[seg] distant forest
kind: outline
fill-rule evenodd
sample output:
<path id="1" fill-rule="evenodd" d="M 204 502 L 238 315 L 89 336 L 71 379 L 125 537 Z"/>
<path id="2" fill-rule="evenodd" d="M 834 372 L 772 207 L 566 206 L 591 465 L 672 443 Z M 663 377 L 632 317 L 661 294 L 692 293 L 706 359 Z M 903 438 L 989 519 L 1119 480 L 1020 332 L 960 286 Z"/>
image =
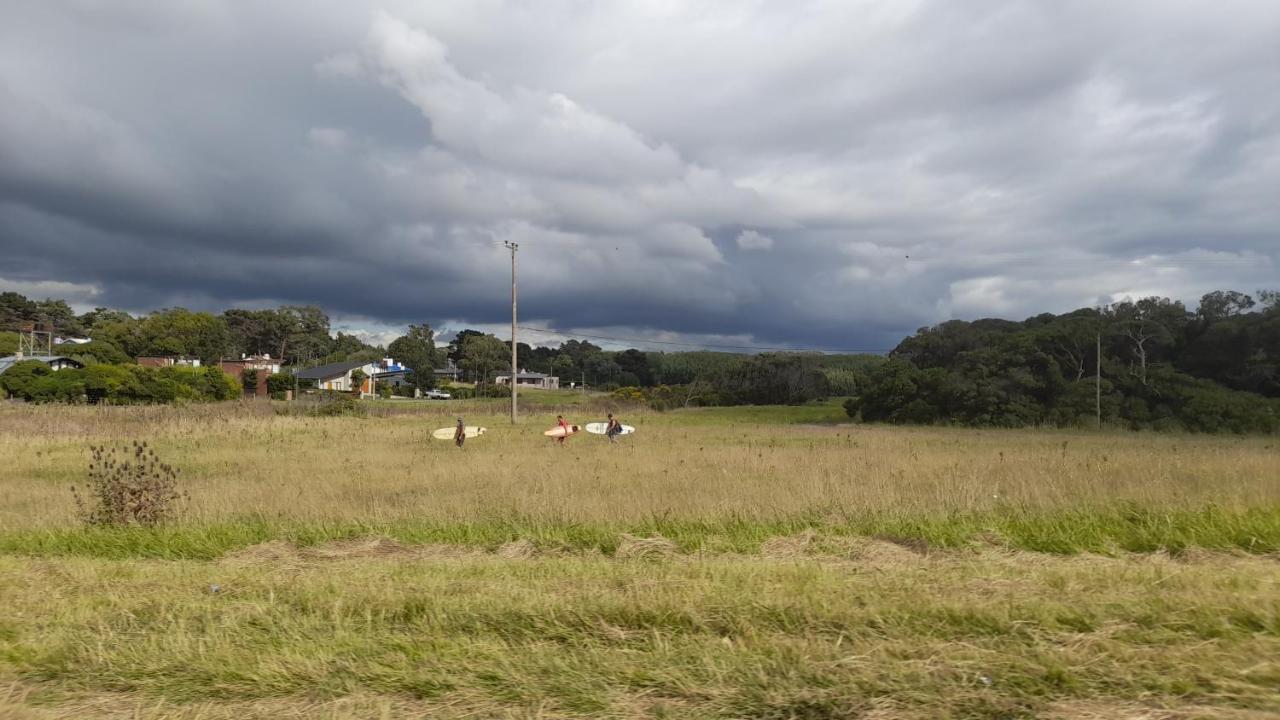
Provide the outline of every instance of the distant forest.
<path id="1" fill-rule="evenodd" d="M 1179 302 L 1153 297 L 1058 315 L 1044 314 L 1019 322 L 1003 320 L 952 321 L 921 330 L 898 345 L 885 362 L 871 371 L 845 406 L 849 413 L 867 421 L 903 423 L 952 423 L 982 426 L 1087 426 L 1096 422 L 1099 384 L 1102 423 L 1141 429 L 1180 429 L 1208 432 L 1275 432 L 1280 429 L 1280 293 L 1260 290 L 1258 299 L 1232 290 L 1205 294 L 1194 313 Z"/>
<path id="2" fill-rule="evenodd" d="M 1280 432 L 1280 293 L 1219 291 L 1205 295 L 1193 312 L 1179 302 L 1156 297 L 1016 321 L 993 319 L 943 322 L 905 339 L 887 356 L 822 354 L 815 352 L 765 353 L 608 351 L 590 341 L 573 339 L 552 346 L 517 344 L 521 367 L 616 393 L 617 397 L 662 408 L 699 405 L 792 404 L 843 396 L 849 417 L 868 422 L 1016 427 L 1109 425 L 1141 429 L 1177 429 L 1208 432 Z M 469 328 L 442 339 L 426 324 L 409 326 L 405 334 L 384 348 L 331 329 L 329 316 L 317 306 L 289 306 L 260 310 L 230 309 L 220 314 L 170 308 L 139 317 L 102 307 L 79 315 L 62 299 L 35 300 L 8 291 L 0 294 L 0 357 L 17 349 L 16 328 L 35 322 L 51 328 L 62 338 L 91 338 L 90 343 L 58 345 L 54 350 L 89 365 L 127 365 L 142 355 L 180 355 L 212 363 L 221 358 L 267 353 L 295 367 L 393 356 L 411 368 L 420 387 L 433 385 L 431 369 L 453 361 L 481 391 L 502 392 L 485 384 L 509 365 L 509 343 Z"/>

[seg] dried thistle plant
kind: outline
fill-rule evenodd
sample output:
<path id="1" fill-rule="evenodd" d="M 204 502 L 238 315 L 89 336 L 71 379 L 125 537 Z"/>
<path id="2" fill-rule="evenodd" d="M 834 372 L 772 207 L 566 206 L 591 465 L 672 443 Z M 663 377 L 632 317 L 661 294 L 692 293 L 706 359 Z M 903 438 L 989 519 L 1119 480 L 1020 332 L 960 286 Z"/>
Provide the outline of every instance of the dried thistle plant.
<path id="1" fill-rule="evenodd" d="M 153 526 L 170 519 L 177 513 L 179 501 L 188 498 L 177 486 L 178 471 L 170 465 L 161 462 L 153 449 L 144 442 L 134 441 L 131 445 L 122 447 L 90 446 L 92 454 L 85 496 L 81 495 L 75 486 L 71 487 L 80 519 L 91 525 L 132 525 Z"/>

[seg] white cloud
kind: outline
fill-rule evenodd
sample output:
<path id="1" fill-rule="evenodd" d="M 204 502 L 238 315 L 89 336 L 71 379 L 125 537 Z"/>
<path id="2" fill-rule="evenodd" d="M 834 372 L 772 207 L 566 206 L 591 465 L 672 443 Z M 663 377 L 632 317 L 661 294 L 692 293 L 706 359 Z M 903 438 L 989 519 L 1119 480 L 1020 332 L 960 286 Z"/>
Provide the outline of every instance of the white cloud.
<path id="1" fill-rule="evenodd" d="M 370 59 L 382 73 L 382 80 L 419 108 L 432 124 L 433 136 L 451 150 L 469 156 L 475 155 L 498 166 L 538 174 L 599 181 L 640 178 L 650 180 L 679 178 L 685 167 L 672 148 L 648 142 L 629 126 L 584 107 L 562 93 L 515 88 L 503 94 L 480 81 L 464 76 L 449 60 L 447 47 L 435 37 L 381 11 L 374 20 L 369 39 Z"/>
<path id="2" fill-rule="evenodd" d="M 41 300 L 50 298 L 66 300 L 77 312 L 86 312 L 92 309 L 93 305 L 102 294 L 102 290 L 98 285 L 45 280 L 31 281 L 0 277 L 0 292 L 15 292 L 32 299 Z"/>

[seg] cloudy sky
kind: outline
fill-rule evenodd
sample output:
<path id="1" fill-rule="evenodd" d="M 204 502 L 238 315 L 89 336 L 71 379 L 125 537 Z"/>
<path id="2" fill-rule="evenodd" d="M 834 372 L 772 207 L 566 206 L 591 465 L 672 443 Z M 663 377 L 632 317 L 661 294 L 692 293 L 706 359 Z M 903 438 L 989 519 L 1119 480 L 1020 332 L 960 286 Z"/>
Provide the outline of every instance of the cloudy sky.
<path id="1" fill-rule="evenodd" d="M 175 305 L 214 310 L 293 303 L 320 303 L 344 326 L 380 335 L 410 322 L 500 328 L 509 320 L 509 259 L 502 242 L 519 242 L 521 324 L 574 333 L 705 343 L 883 351 L 917 327 L 956 317 L 1023 317 L 1151 293 L 1193 301 L 1209 289 L 1280 287 L 1280 4 L 1272 0 L 1047 0 L 629 1 L 539 0 L 376 1 L 8 0 L 0 5 L 0 289 L 140 311 Z"/>

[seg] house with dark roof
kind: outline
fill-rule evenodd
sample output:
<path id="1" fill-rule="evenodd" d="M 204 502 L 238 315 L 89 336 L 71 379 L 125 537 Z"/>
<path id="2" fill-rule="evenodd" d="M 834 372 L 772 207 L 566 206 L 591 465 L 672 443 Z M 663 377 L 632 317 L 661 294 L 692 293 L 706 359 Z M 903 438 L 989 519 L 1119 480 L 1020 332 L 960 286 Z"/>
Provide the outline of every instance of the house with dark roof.
<path id="1" fill-rule="evenodd" d="M 353 361 L 334 363 L 314 368 L 299 370 L 295 372 L 299 379 L 313 381 L 318 389 L 351 392 L 357 389 L 353 386 L 352 375 L 357 369 L 362 371 L 365 376 L 358 391 L 363 395 L 373 394 L 377 375 L 403 371 L 404 367 L 390 357 L 379 361 Z"/>
<path id="2" fill-rule="evenodd" d="M 4 373 L 14 365 L 20 362 L 31 360 L 39 361 L 47 365 L 54 371 L 70 368 L 84 368 L 83 364 L 72 358 L 64 356 L 34 356 L 13 355 L 0 358 L 0 374 Z"/>

